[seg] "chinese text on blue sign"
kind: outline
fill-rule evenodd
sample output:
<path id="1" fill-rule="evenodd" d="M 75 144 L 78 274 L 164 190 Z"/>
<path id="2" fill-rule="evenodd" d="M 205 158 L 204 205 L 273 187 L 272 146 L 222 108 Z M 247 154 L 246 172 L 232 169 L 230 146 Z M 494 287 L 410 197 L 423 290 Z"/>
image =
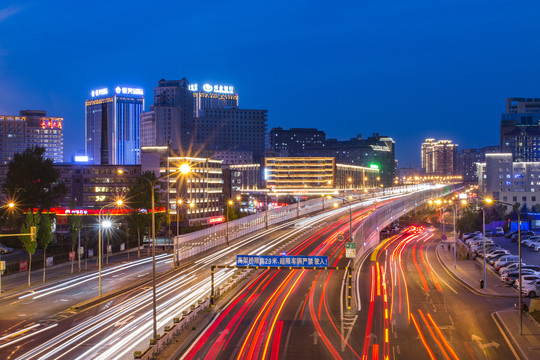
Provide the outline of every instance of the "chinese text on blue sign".
<path id="1" fill-rule="evenodd" d="M 236 266 L 274 266 L 297 267 L 322 267 L 320 268 L 328 267 L 328 256 L 279 256 L 257 255 L 237 255 Z"/>

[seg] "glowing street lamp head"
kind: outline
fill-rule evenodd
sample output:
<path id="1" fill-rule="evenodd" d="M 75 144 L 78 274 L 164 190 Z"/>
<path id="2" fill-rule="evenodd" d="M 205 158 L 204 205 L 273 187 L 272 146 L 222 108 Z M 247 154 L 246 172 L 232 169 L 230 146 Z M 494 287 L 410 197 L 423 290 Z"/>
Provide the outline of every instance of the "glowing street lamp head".
<path id="1" fill-rule="evenodd" d="M 185 163 L 181 165 L 179 169 L 182 174 L 186 174 L 190 172 L 191 170 L 190 165 L 187 163 Z"/>
<path id="2" fill-rule="evenodd" d="M 195 207 L 195 203 L 193 202 L 192 201 L 189 205 L 191 209 L 192 208 Z"/>
<path id="3" fill-rule="evenodd" d="M 439 199 L 437 199 L 436 201 L 435 199 L 435 204 L 439 205 L 443 202 Z"/>
<path id="4" fill-rule="evenodd" d="M 117 169 L 117 174 L 122 175 L 124 174 L 124 170 L 122 169 Z"/>
<path id="5" fill-rule="evenodd" d="M 231 200 L 229 200 L 228 203 L 229 205 L 233 205 L 233 201 Z"/>
<path id="6" fill-rule="evenodd" d="M 178 199 L 177 203 L 180 205 L 184 204 L 183 203 L 183 200 L 182 199 Z"/>
<path id="7" fill-rule="evenodd" d="M 237 195 L 236 198 L 237 201 L 240 201 L 241 200 L 241 196 L 239 195 Z"/>
<path id="8" fill-rule="evenodd" d="M 350 176 L 347 180 L 348 182 L 352 182 L 352 178 Z"/>
<path id="9" fill-rule="evenodd" d="M 467 205 L 467 200 L 463 199 L 462 201 L 461 199 L 461 204 L 463 205 Z"/>
<path id="10" fill-rule="evenodd" d="M 484 199 L 486 203 L 491 204 L 493 201 L 494 200 L 490 198 L 486 198 Z"/>
<path id="11" fill-rule="evenodd" d="M 117 206 L 122 206 L 123 204 L 123 200 L 121 199 L 117 199 L 119 200 L 115 200 L 117 201 L 115 202 Z"/>
<path id="12" fill-rule="evenodd" d="M 10 202 L 8 205 L 9 208 L 12 208 L 16 205 L 12 202 Z"/>
<path id="13" fill-rule="evenodd" d="M 337 202 L 334 202 L 333 205 L 334 208 L 337 208 L 339 206 Z"/>
<path id="14" fill-rule="evenodd" d="M 434 201 L 430 200 L 427 202 L 431 205 L 434 203 L 432 202 Z"/>
<path id="15" fill-rule="evenodd" d="M 112 222 L 109 220 L 104 220 L 102 223 L 102 227 L 106 228 L 110 228 L 112 226 Z"/>

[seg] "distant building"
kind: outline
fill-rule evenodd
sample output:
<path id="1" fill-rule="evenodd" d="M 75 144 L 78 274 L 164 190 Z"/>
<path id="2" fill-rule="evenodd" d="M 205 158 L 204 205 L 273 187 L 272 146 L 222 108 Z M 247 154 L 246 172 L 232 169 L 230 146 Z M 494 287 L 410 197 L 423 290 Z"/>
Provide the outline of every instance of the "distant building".
<path id="1" fill-rule="evenodd" d="M 334 157 L 338 163 L 366 167 L 373 167 L 379 170 L 380 184 L 386 187 L 393 186 L 396 172 L 395 151 L 395 143 L 392 138 L 376 133 L 363 140 L 361 135 L 349 140 L 342 141 L 334 139 L 328 139 L 320 146 L 307 147 L 303 152 L 304 156 Z"/>
<path id="2" fill-rule="evenodd" d="M 307 148 L 315 148 L 322 147 L 326 140 L 326 135 L 323 131 L 313 128 L 293 128 L 286 130 L 280 127 L 272 129 L 269 133 L 270 150 L 275 154 L 292 157 L 303 155 L 303 151 Z"/>
<path id="3" fill-rule="evenodd" d="M 194 143 L 193 128 L 194 127 L 193 112 L 194 102 L 192 93 L 188 90 L 189 82 L 184 78 L 180 80 L 169 80 L 161 79 L 158 83 L 158 87 L 154 87 L 154 105 L 150 107 L 150 111 L 142 114 L 140 118 L 141 126 L 141 143 L 145 146 L 169 146 L 178 153 L 183 154 L 187 154 L 192 152 Z"/>
<path id="4" fill-rule="evenodd" d="M 134 165 L 139 164 L 140 152 L 140 116 L 144 109 L 144 96 L 143 89 L 137 88 L 116 86 L 115 88 L 104 88 L 91 91 L 91 98 L 85 101 L 86 110 L 85 115 L 85 150 L 91 164 L 104 165 Z"/>
<path id="5" fill-rule="evenodd" d="M 176 156 L 170 147 L 164 146 L 142 147 L 142 160 L 141 164 L 142 172 L 151 171 L 158 175 L 171 174 L 178 170 L 182 164 L 188 164 L 191 168 L 189 173 L 184 175 L 176 174 L 161 181 L 160 198 L 170 211 L 171 217 L 171 228 L 175 227 L 176 221 L 186 226 L 211 225 L 224 221 L 223 212 L 223 178 L 221 161 L 207 158 Z M 178 200 L 182 200 L 180 205 Z"/>
<path id="6" fill-rule="evenodd" d="M 220 150 L 214 152 L 211 158 L 217 160 L 221 160 L 224 165 L 253 164 L 253 153 L 250 151 L 221 150 Z"/>
<path id="7" fill-rule="evenodd" d="M 463 181 L 468 182 L 477 182 L 478 179 L 476 173 L 476 163 L 480 163 L 485 162 L 485 155 L 491 153 L 500 153 L 500 146 L 489 146 L 478 149 L 463 149 L 459 150 L 457 158 L 457 169 L 456 174 L 463 175 Z"/>
<path id="8" fill-rule="evenodd" d="M 540 161 L 540 98 L 506 98 L 506 113 L 501 114 L 500 139 L 501 152 L 506 153 L 512 153 L 514 161 L 522 161 L 531 162 Z"/>
<path id="9" fill-rule="evenodd" d="M 215 109 L 234 108 L 238 108 L 238 95 L 235 88 L 229 85 L 215 85 L 206 83 L 201 85 L 195 83 L 193 84 L 189 84 L 188 88 L 193 93 L 194 103 L 193 101 L 194 106 L 193 113 L 195 117 L 200 117 L 205 116 L 201 113 L 206 109 Z"/>
<path id="10" fill-rule="evenodd" d="M 283 192 L 294 195 L 318 195 L 330 193 L 335 190 L 352 189 L 359 189 L 375 187 L 379 186 L 379 169 L 345 164 L 336 164 L 336 159 L 333 157 L 309 157 L 269 157 L 265 158 L 265 164 L 264 175 L 266 182 L 266 188 L 274 192 L 283 193 Z"/>
<path id="11" fill-rule="evenodd" d="M 15 153 L 22 153 L 26 148 L 39 146 L 45 148 L 45 152 L 44 157 L 52 160 L 53 162 L 58 163 L 63 161 L 63 118 L 47 116 L 46 111 L 32 110 L 25 110 L 20 112 L 19 116 L 13 115 L 0 115 L 0 164 L 7 164 L 12 160 Z"/>
<path id="12" fill-rule="evenodd" d="M 244 109 L 232 108 L 208 108 L 201 110 L 199 117 L 195 118 L 195 125 L 194 132 L 196 141 L 198 148 L 216 151 L 248 151 L 252 152 L 254 161 L 259 162 L 264 158 L 265 150 L 267 126 L 267 110 Z"/>
<path id="13" fill-rule="evenodd" d="M 493 154 L 486 154 L 486 159 L 485 163 L 478 163 L 477 167 L 479 191 L 481 195 L 493 197 L 495 199 L 512 204 L 519 202 L 520 206 L 527 205 L 529 209 L 533 206 L 540 203 L 540 162 L 514 162 L 512 153 L 495 153 Z M 511 208 L 507 206 L 507 211 Z"/>
<path id="14" fill-rule="evenodd" d="M 453 144 L 451 140 L 444 140 L 426 139 L 421 148 L 422 168 L 426 175 L 433 175 L 446 176 L 455 174 L 457 169 L 457 152 L 458 146 L 457 144 Z"/>

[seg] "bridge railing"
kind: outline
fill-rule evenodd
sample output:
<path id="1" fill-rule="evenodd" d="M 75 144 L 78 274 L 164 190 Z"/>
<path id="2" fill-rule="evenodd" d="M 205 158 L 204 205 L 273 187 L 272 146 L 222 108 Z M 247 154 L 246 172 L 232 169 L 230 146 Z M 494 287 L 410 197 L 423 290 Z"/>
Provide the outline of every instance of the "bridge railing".
<path id="1" fill-rule="evenodd" d="M 252 233 L 300 216 L 307 215 L 331 206 L 330 200 L 321 197 L 293 204 L 276 209 L 269 210 L 217 225 L 188 234 L 177 236 L 174 239 L 175 259 L 179 261 L 186 259 L 221 245 L 232 242 L 237 239 Z M 410 185 L 389 188 L 372 190 L 367 193 L 359 193 L 351 191 L 345 191 L 344 194 L 353 196 L 358 200 L 367 199 L 383 195 L 389 195 L 417 191 L 430 185 Z"/>

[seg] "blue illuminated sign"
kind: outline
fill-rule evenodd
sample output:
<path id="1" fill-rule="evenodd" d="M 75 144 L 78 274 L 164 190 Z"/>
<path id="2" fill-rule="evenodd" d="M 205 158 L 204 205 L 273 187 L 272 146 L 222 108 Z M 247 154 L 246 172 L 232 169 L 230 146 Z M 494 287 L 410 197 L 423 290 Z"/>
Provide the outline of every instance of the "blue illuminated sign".
<path id="1" fill-rule="evenodd" d="M 323 268 L 328 267 L 328 256 L 284 256 L 262 255 L 237 255 L 236 266 L 274 266 L 297 267 L 314 267 Z"/>

